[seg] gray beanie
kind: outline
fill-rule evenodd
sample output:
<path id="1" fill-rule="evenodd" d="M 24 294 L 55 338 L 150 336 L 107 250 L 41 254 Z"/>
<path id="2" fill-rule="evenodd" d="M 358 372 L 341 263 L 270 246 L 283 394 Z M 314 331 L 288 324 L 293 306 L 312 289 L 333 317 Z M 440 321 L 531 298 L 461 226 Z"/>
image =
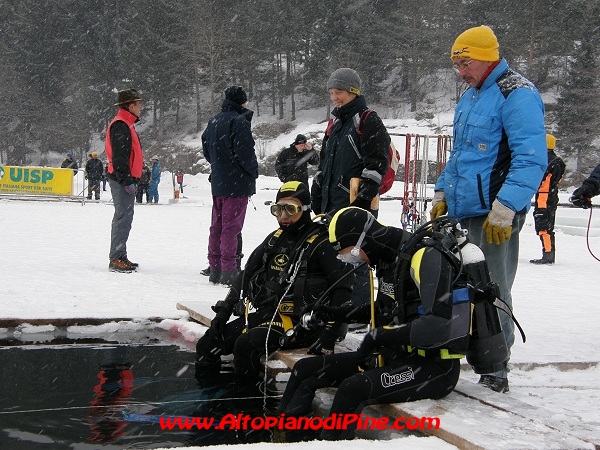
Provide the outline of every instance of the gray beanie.
<path id="1" fill-rule="evenodd" d="M 327 83 L 327 89 L 332 89 L 332 88 L 344 90 L 359 96 L 360 94 L 361 80 L 358 74 L 355 70 L 348 68 L 339 68 L 332 73 Z"/>

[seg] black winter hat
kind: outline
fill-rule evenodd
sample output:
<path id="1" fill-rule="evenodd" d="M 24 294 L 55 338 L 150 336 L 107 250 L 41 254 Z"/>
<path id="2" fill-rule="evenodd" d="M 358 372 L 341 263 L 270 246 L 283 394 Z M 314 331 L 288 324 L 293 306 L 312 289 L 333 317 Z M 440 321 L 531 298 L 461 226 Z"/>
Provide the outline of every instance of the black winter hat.
<path id="1" fill-rule="evenodd" d="M 244 89 L 240 86 L 235 85 L 228 87 L 225 91 L 225 98 L 234 102 L 241 105 L 247 102 L 248 98 L 246 93 Z"/>
<path id="2" fill-rule="evenodd" d="M 309 189 L 304 183 L 297 181 L 291 181 L 285 183 L 280 187 L 278 192 L 276 196 L 276 202 L 285 197 L 290 197 L 298 199 L 303 205 L 311 205 L 311 198 Z"/>
<path id="3" fill-rule="evenodd" d="M 143 101 L 136 89 L 128 89 L 122 90 L 117 92 L 118 100 L 115 106 L 121 106 L 138 101 Z"/>
<path id="4" fill-rule="evenodd" d="M 306 136 L 302 134 L 298 134 L 295 139 L 293 143 L 293 145 L 302 144 L 307 143 L 307 140 Z"/>

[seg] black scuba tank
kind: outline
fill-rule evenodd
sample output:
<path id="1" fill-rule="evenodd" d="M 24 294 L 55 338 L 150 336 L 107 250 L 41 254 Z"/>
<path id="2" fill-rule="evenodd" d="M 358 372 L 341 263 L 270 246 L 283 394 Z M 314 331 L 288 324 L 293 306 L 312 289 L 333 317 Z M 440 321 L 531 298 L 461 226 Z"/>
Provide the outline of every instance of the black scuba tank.
<path id="1" fill-rule="evenodd" d="M 502 329 L 497 308 L 494 303 L 499 294 L 497 285 L 491 281 L 483 252 L 476 246 L 471 243 L 461 250 L 464 260 L 464 267 L 474 288 L 472 322 L 472 331 L 466 356 L 467 361 L 478 375 L 496 372 L 505 369 L 509 357 L 508 348 Z"/>

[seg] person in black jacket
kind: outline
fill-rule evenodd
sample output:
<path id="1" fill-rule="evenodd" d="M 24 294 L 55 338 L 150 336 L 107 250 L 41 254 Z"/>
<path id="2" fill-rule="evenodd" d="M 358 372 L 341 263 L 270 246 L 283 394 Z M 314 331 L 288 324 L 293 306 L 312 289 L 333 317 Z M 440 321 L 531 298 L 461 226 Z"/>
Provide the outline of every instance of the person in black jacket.
<path id="1" fill-rule="evenodd" d="M 308 179 L 308 171 L 307 164 L 315 165 L 319 164 L 319 156 L 312 146 L 307 140 L 306 136 L 302 134 L 298 134 L 291 145 L 281 150 L 277 157 L 275 164 L 275 168 L 278 178 L 284 183 L 290 181 L 299 181 L 309 186 Z"/>
<path id="2" fill-rule="evenodd" d="M 108 168 L 108 164 L 106 161 L 104 164 L 104 169 L 102 179 L 102 187 L 103 191 L 107 191 L 106 186 L 108 178 L 107 179 Z"/>
<path id="3" fill-rule="evenodd" d="M 575 190 L 569 200 L 574 206 L 587 209 L 592 207 L 591 198 L 600 194 L 600 163 L 593 170 L 588 178 L 583 181 L 581 186 Z"/>
<path id="4" fill-rule="evenodd" d="M 258 165 L 254 147 L 255 143 L 251 131 L 251 123 L 253 112 L 246 108 L 248 99 L 247 94 L 241 86 L 231 86 L 225 90 L 225 98 L 223 102 L 221 112 L 210 119 L 202 136 L 203 155 L 211 166 L 210 182 L 213 200 L 212 215 L 208 244 L 209 282 L 230 285 L 239 272 L 236 267 L 238 236 L 243 228 L 249 197 L 255 193 L 258 174 Z"/>
<path id="5" fill-rule="evenodd" d="M 142 203 L 144 194 L 146 195 L 146 202 L 150 204 L 149 186 L 151 178 L 151 170 L 145 161 L 142 168 L 142 174 L 137 185 L 136 190 L 136 203 Z"/>
<path id="6" fill-rule="evenodd" d="M 61 163 L 61 168 L 72 168 L 75 176 L 77 174 L 78 166 L 77 162 L 73 159 L 73 154 L 71 153 L 67 153 L 66 156 L 65 160 Z"/>
<path id="7" fill-rule="evenodd" d="M 308 305 L 314 304 L 324 292 L 337 281 L 342 280 L 331 292 L 330 302 L 334 305 L 341 305 L 349 301 L 351 290 L 351 276 L 342 277 L 351 268 L 340 261 L 327 236 L 327 227 L 310 219 L 310 194 L 307 186 L 296 181 L 283 184 L 278 191 L 275 204 L 271 205 L 271 213 L 277 218 L 279 229 L 269 234 L 266 238 L 251 254 L 243 271 L 234 280 L 225 300 L 217 302 L 213 309 L 216 313 L 207 332 L 199 340 L 196 345 L 197 357 L 196 369 L 198 375 L 219 369 L 221 365 L 221 356 L 233 353 L 235 374 L 250 377 L 257 376 L 261 370 L 260 358 L 265 354 L 265 341 L 270 353 L 280 347 L 280 339 L 297 324 L 303 309 Z M 300 329 L 289 341 L 285 348 L 308 347 L 319 339 L 322 329 L 308 330 Z M 248 300 L 255 309 L 246 317 L 240 317 L 228 322 L 241 297 Z M 322 346 L 332 354 L 336 335 L 326 330 L 321 336 Z"/>
<path id="8" fill-rule="evenodd" d="M 371 211 L 377 218 L 380 184 L 388 168 L 388 155 L 391 138 L 377 113 L 368 109 L 365 98 L 361 93 L 361 80 L 357 72 L 349 68 L 339 68 L 332 73 L 327 83 L 327 87 L 334 107 L 322 145 L 319 168 L 314 178 L 311 192 L 313 209 L 316 214 L 325 213 L 329 214 L 351 205 Z M 369 281 L 365 270 L 356 273 L 355 286 L 353 290 L 353 302 L 358 305 L 369 301 Z M 357 126 L 360 122 L 360 135 Z"/>
<path id="9" fill-rule="evenodd" d="M 86 162 L 85 169 L 86 178 L 88 181 L 88 192 L 87 199 L 92 199 L 92 191 L 95 195 L 95 199 L 98 200 L 100 199 L 100 182 L 103 176 L 104 166 L 102 162 L 97 157 L 97 152 L 93 151 L 91 154 L 91 158 Z"/>
<path id="10" fill-rule="evenodd" d="M 536 231 L 540 238 L 542 245 L 542 258 L 529 260 L 533 264 L 554 264 L 555 260 L 555 236 L 554 229 L 556 210 L 559 202 L 558 193 L 558 185 L 564 174 L 566 166 L 563 160 L 554 153 L 556 138 L 552 135 L 547 133 L 546 138 L 548 153 L 548 165 L 540 186 L 535 196 L 534 218 Z"/>
<path id="11" fill-rule="evenodd" d="M 333 212 L 350 205 L 361 207 L 376 212 L 378 208 L 378 196 L 380 184 L 388 168 L 388 157 L 390 138 L 384 125 L 376 112 L 364 115 L 368 109 L 365 98 L 361 93 L 361 80 L 357 72 L 349 68 L 340 68 L 333 72 L 326 85 L 331 99 L 335 107 L 322 146 L 318 171 L 314 178 L 311 192 L 313 209 L 316 214 Z M 360 136 L 356 124 L 360 121 Z"/>
<path id="12" fill-rule="evenodd" d="M 444 218 L 432 222 L 435 231 L 426 230 L 415 235 L 397 228 L 382 225 L 365 209 L 347 207 L 334 214 L 329 226 L 329 236 L 341 260 L 353 264 L 367 263 L 377 268 L 378 287 L 376 303 L 373 307 L 375 326 L 364 338 L 357 351 L 301 359 L 294 366 L 278 409 L 287 416 L 300 416 L 310 414 L 316 389 L 333 386 L 338 387 L 328 417 L 359 413 L 365 405 L 443 398 L 453 390 L 459 379 L 460 361 L 469 344 L 471 306 L 468 300 L 470 289 L 488 285 L 484 255 L 476 245 L 468 243 L 457 221 Z M 370 316 L 370 305 L 359 309 L 350 304 L 339 307 L 322 306 L 312 310 L 317 316 L 323 314 L 349 320 L 361 315 Z M 322 430 L 321 437 L 328 440 L 353 438 L 354 429 L 339 429 Z M 508 357 L 505 351 L 498 353 L 495 364 Z M 444 236 L 443 240 L 430 238 L 437 233 Z M 497 336 L 504 342 L 503 334 L 498 329 Z M 426 239 L 425 245 L 416 245 L 421 239 Z M 467 279 L 467 272 L 474 275 Z"/>

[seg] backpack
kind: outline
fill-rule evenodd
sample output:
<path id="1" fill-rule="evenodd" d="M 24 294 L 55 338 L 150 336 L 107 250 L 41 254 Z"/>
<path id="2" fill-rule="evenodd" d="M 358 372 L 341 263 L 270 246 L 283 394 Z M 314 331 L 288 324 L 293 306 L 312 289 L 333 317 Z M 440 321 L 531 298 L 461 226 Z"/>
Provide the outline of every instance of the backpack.
<path id="1" fill-rule="evenodd" d="M 390 139 L 390 143 L 388 149 L 388 168 L 382 179 L 379 190 L 379 194 L 385 194 L 390 190 L 395 180 L 396 174 L 400 161 L 400 155 Z M 353 119 L 359 138 L 362 134 L 360 126 L 363 121 L 367 119 L 370 114 L 375 111 L 367 109 L 361 114 L 356 113 Z M 338 119 L 336 118 L 330 118 L 325 133 L 325 137 L 328 137 L 334 125 Z"/>

